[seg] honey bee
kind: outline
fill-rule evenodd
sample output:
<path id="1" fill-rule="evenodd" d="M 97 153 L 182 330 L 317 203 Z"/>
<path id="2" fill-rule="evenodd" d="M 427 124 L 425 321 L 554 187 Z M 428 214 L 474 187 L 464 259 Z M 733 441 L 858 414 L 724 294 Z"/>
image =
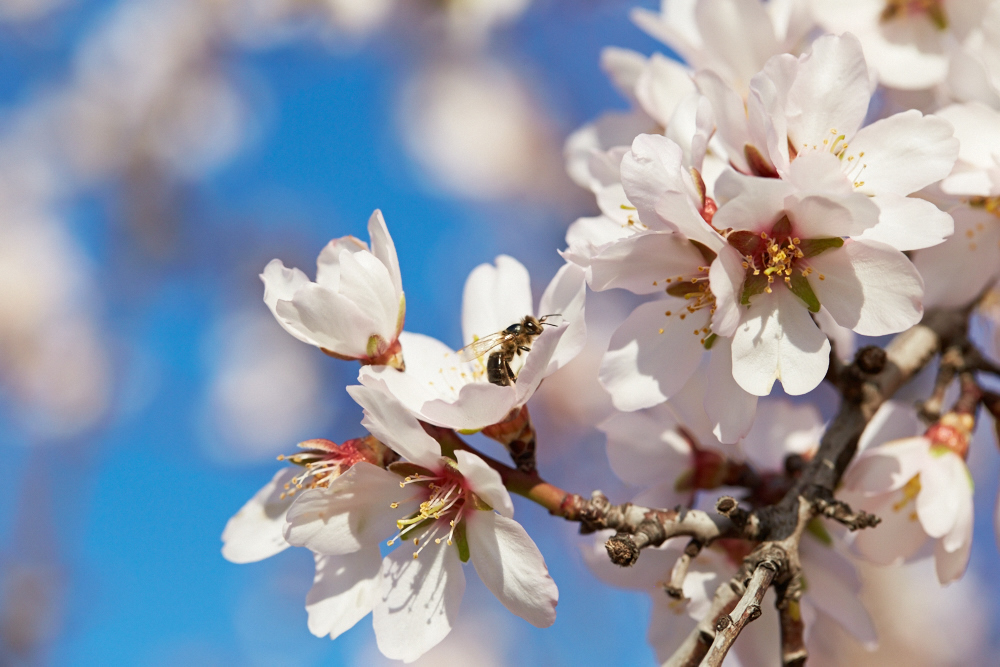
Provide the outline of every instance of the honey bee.
<path id="1" fill-rule="evenodd" d="M 458 351 L 459 358 L 463 361 L 470 361 L 489 354 L 486 365 L 488 382 L 501 386 L 508 386 L 516 382 L 516 376 L 513 372 L 510 363 L 523 352 L 529 352 L 534 341 L 542 332 L 542 325 L 557 326 L 547 320 L 558 315 L 554 314 L 536 318 L 528 314 L 519 322 L 513 324 L 505 329 L 476 340 Z"/>

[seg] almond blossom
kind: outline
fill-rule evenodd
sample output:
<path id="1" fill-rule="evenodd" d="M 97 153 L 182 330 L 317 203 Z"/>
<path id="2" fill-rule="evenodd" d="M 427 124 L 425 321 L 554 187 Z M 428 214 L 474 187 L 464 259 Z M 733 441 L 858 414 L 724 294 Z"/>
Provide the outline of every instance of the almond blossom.
<path id="1" fill-rule="evenodd" d="M 851 32 L 859 37 L 864 47 L 865 55 L 877 72 L 879 81 L 888 87 L 912 90 L 926 89 L 941 83 L 948 73 L 950 47 L 963 41 L 982 19 L 986 8 L 992 0 L 811 0 L 811 7 L 818 21 L 826 31 L 834 33 Z"/>
<path id="2" fill-rule="evenodd" d="M 374 554 L 380 541 L 396 531 L 387 544 L 403 543 L 385 557 L 377 574 L 373 565 L 352 568 L 339 562 L 332 575 L 320 566 L 310 599 L 317 601 L 317 625 L 330 626 L 330 610 L 345 613 L 351 624 L 371 610 L 379 649 L 389 658 L 412 662 L 447 636 L 456 619 L 466 582 L 462 564 L 470 559 L 484 583 L 509 610 L 540 628 L 554 623 L 558 592 L 537 548 L 522 527 L 512 519 L 514 507 L 498 473 L 477 456 L 463 450 L 453 451 L 453 458 L 442 456 L 439 444 L 427 434 L 405 407 L 391 395 L 365 387 L 350 387 L 349 392 L 365 409 L 364 427 L 406 459 L 407 464 L 394 464 L 388 471 L 362 461 L 325 487 L 309 490 L 300 495 L 289 510 L 285 536 L 290 543 L 306 547 L 327 558 L 369 552 Z M 342 578 L 344 585 L 327 582 L 329 576 Z"/>
<path id="3" fill-rule="evenodd" d="M 281 326 L 296 338 L 338 358 L 360 360 L 364 363 L 401 365 L 398 340 L 405 318 L 405 301 L 396 251 L 381 212 L 377 209 L 369 219 L 368 227 L 372 248 L 352 235 L 333 240 L 322 250 L 317 261 L 317 277 L 314 283 L 299 269 L 287 269 L 279 259 L 272 260 L 261 275 L 265 288 L 264 300 Z"/>
<path id="4" fill-rule="evenodd" d="M 750 97 L 746 105 L 710 73 L 699 74 L 699 85 L 715 106 L 719 134 L 735 167 L 744 173 L 781 178 L 806 189 L 840 197 L 852 192 L 866 196 L 878 207 L 879 219 L 863 236 L 906 251 L 936 245 L 952 233 L 953 223 L 949 216 L 929 202 L 907 196 L 949 175 L 960 149 L 950 122 L 934 116 L 925 116 L 913 109 L 862 127 L 871 97 L 868 69 L 859 41 L 852 35 L 819 37 L 808 52 L 797 59 L 789 55 L 774 57 L 752 81 Z M 806 160 L 809 167 L 795 163 Z"/>
<path id="5" fill-rule="evenodd" d="M 875 446 L 864 449 L 845 476 L 846 498 L 857 508 L 876 513 L 884 520 L 877 530 L 859 532 L 853 543 L 858 552 L 876 563 L 889 564 L 912 558 L 928 540 L 934 540 L 934 554 L 938 579 L 943 585 L 956 580 L 964 574 L 971 551 L 973 523 L 973 482 L 965 461 L 973 423 L 972 415 L 948 413 L 924 435 L 886 441 L 883 434 L 916 429 L 918 425 L 912 410 L 889 404 L 881 409 L 886 413 L 873 423 L 866 436 Z"/>
<path id="6" fill-rule="evenodd" d="M 399 337 L 408 362 L 405 373 L 386 367 L 363 367 L 358 380 L 365 386 L 382 388 L 392 394 L 413 414 L 423 421 L 447 428 L 475 431 L 502 421 L 527 403 L 542 380 L 566 364 L 582 349 L 586 339 L 584 316 L 585 272 L 580 266 L 566 264 L 556 274 L 541 297 L 537 311 L 533 308 L 529 275 L 524 266 L 511 257 L 499 255 L 495 265 L 483 264 L 473 270 L 466 282 L 463 297 L 463 340 L 469 343 L 503 330 L 529 315 L 556 315 L 530 346 L 530 351 L 517 356 L 511 362 L 517 380 L 508 386 L 493 385 L 487 379 L 486 357 L 465 362 L 446 345 L 428 336 L 405 332 Z"/>

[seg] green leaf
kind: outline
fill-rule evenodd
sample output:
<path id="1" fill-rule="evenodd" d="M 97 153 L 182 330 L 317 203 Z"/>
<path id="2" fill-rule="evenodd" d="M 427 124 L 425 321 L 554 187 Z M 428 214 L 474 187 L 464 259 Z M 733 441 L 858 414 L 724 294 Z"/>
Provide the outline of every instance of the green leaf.
<path id="1" fill-rule="evenodd" d="M 757 275 L 748 274 L 744 282 L 743 291 L 741 297 L 741 304 L 750 306 L 750 297 L 763 293 L 768 285 L 768 281 L 767 276 L 761 273 Z"/>
<path id="2" fill-rule="evenodd" d="M 465 521 L 463 520 L 456 526 L 453 538 L 454 542 L 458 549 L 460 560 L 464 563 L 468 562 L 470 558 L 470 551 L 466 531 Z"/>
<path id="3" fill-rule="evenodd" d="M 810 312 L 816 313 L 820 310 L 820 302 L 813 290 L 807 278 L 800 273 L 793 273 L 789 286 L 790 291 L 794 294 L 806 305 Z"/>
<path id="4" fill-rule="evenodd" d="M 841 248 L 844 244 L 844 239 L 839 237 L 804 239 L 797 245 L 803 254 L 804 258 L 814 257 L 832 248 Z"/>

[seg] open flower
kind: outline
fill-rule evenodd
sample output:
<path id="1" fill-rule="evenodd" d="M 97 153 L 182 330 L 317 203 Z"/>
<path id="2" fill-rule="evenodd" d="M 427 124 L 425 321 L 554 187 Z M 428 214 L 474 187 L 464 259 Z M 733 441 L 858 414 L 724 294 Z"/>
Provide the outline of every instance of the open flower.
<path id="1" fill-rule="evenodd" d="M 244 563 L 259 561 L 281 552 L 289 546 L 283 535 L 287 512 L 299 490 L 327 487 L 334 479 L 357 463 L 364 462 L 382 467 L 395 458 L 394 454 L 378 441 L 370 437 L 345 441 L 341 446 L 325 439 L 312 439 L 299 444 L 301 451 L 291 455 L 278 458 L 293 464 L 279 470 L 268 484 L 261 488 L 227 523 L 222 535 L 223 544 L 222 555 L 231 562 Z"/>
<path id="2" fill-rule="evenodd" d="M 286 268 L 280 260 L 272 260 L 261 275 L 265 288 L 264 300 L 282 327 L 301 341 L 320 347 L 325 352 L 338 358 L 357 359 L 368 364 L 400 364 L 398 338 L 405 320 L 405 303 L 396 251 L 380 211 L 376 209 L 369 221 L 368 228 L 372 243 L 371 249 L 361 240 L 349 236 L 331 241 L 318 256 L 316 282 L 311 282 L 301 270 Z"/>
<path id="3" fill-rule="evenodd" d="M 913 557 L 929 538 L 935 540 L 934 553 L 938 579 L 943 584 L 956 580 L 964 574 L 971 551 L 973 523 L 973 482 L 965 461 L 973 421 L 971 415 L 948 413 L 923 436 L 892 440 L 867 449 L 860 454 L 845 475 L 846 498 L 852 505 L 881 517 L 883 522 L 873 530 L 861 531 L 856 535 L 854 544 L 858 552 L 875 563 L 888 564 Z M 889 404 L 881 409 L 893 412 L 878 421 L 875 428 L 899 430 L 901 422 L 914 428 L 917 423 L 912 411 Z M 878 444 L 878 435 L 866 434 Z"/>
<path id="4" fill-rule="evenodd" d="M 536 546 L 521 526 L 513 520 L 513 505 L 498 473 L 470 452 L 456 451 L 453 458 L 442 457 L 440 446 L 393 396 L 367 387 L 350 387 L 350 394 L 365 408 L 364 426 L 408 461 L 391 467 L 407 477 L 362 462 L 324 488 L 309 490 L 298 497 L 288 513 L 285 537 L 290 542 L 331 558 L 375 549 L 380 541 L 390 536 L 389 546 L 400 545 L 383 560 L 377 576 L 376 594 L 369 597 L 378 647 L 387 657 L 411 662 L 441 641 L 449 632 L 456 619 L 466 583 L 462 563 L 470 560 L 484 583 L 509 610 L 537 626 L 546 627 L 554 622 L 558 591 Z M 373 567 L 345 568 L 339 572 L 343 583 L 329 590 L 318 574 L 311 599 L 323 600 L 326 609 L 345 609 L 349 619 L 363 616 L 360 607 L 341 603 L 341 598 L 372 577 Z M 324 626 L 332 621 L 324 616 Z"/>
<path id="5" fill-rule="evenodd" d="M 361 384 L 387 390 L 420 419 L 439 426 L 464 430 L 478 430 L 502 421 L 526 404 L 541 382 L 576 356 L 585 344 L 584 302 L 586 286 L 584 268 L 568 263 L 559 270 L 542 295 L 537 312 L 533 307 L 528 271 L 512 257 L 499 256 L 495 265 L 482 264 L 469 275 L 463 297 L 463 338 L 469 343 L 504 330 L 529 315 L 540 317 L 551 315 L 541 334 L 530 343 L 530 351 L 518 353 L 510 363 L 516 380 L 509 385 L 502 386 L 488 382 L 488 355 L 466 362 L 446 345 L 428 336 L 404 332 L 401 341 L 408 362 L 405 373 L 384 367 L 364 367 L 359 376 Z"/>
<path id="6" fill-rule="evenodd" d="M 851 32 L 857 35 L 864 47 L 865 55 L 876 71 L 881 84 L 894 88 L 916 90 L 930 88 L 944 81 L 949 69 L 950 46 L 963 41 L 980 22 L 991 0 L 812 0 L 811 7 L 818 21 L 827 31 L 835 33 Z"/>

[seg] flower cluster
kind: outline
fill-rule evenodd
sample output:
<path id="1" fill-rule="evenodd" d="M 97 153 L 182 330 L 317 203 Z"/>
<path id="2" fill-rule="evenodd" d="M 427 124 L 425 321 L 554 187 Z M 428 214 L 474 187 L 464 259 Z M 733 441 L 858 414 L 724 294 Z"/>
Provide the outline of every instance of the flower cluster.
<path id="1" fill-rule="evenodd" d="M 616 527 L 606 549 L 616 563 L 634 564 L 634 553 L 614 555 L 613 540 L 649 555 L 623 577 L 597 550 L 586 557 L 602 578 L 655 593 L 650 637 L 662 661 L 685 643 L 676 616 L 703 622 L 714 603 L 707 581 L 746 583 L 762 542 L 777 541 L 754 512 L 801 504 L 797 533 L 780 535 L 786 565 L 764 568 L 792 575 L 776 583 L 783 626 L 805 623 L 801 649 L 822 645 L 821 618 L 835 621 L 867 647 L 877 644 L 875 624 L 855 596 L 862 586 L 853 558 L 888 564 L 915 559 L 930 539 L 940 582 L 956 581 L 965 571 L 972 542 L 972 481 L 966 459 L 981 404 L 1000 415 L 1000 398 L 982 386 L 977 371 L 1000 372 L 975 346 L 966 316 L 1000 276 L 1000 58 L 991 39 L 1000 23 L 1000 1 L 672 0 L 659 13 L 636 9 L 634 21 L 685 60 L 608 48 L 601 63 L 634 109 L 604 116 L 570 136 L 565 151 L 569 175 L 595 196 L 596 213 L 568 227 L 562 263 L 535 306 L 527 269 L 509 255 L 473 269 L 465 285 L 461 319 L 464 347 L 457 351 L 429 336 L 403 330 L 406 303 L 395 247 L 379 210 L 369 220 L 370 246 L 352 237 L 336 238 L 320 253 L 315 281 L 274 259 L 264 270 L 264 301 L 286 332 L 336 358 L 360 361 L 358 384 L 347 391 L 364 410 L 364 436 L 339 445 L 312 440 L 226 526 L 223 554 L 234 562 L 256 561 L 294 544 L 316 555 L 316 579 L 306 603 L 312 633 L 336 637 L 371 612 L 379 648 L 386 656 L 411 662 L 441 641 L 455 624 L 469 560 L 489 590 L 511 611 L 539 628 L 554 623 L 558 591 L 535 544 L 513 517 L 512 490 L 591 531 Z M 540 385 L 589 346 L 584 303 L 590 291 L 626 290 L 642 301 L 614 322 L 603 311 L 590 317 L 613 330 L 592 382 L 608 394 L 613 408 L 593 423 L 606 434 L 610 468 L 637 493 L 630 504 L 610 508 L 598 491 L 589 501 L 546 484 L 538 475 L 529 403 Z M 844 368 L 856 337 L 879 337 L 909 331 L 924 320 L 925 308 L 959 308 L 966 319 L 905 371 L 897 364 L 885 372 L 903 382 L 943 344 L 936 385 L 919 412 L 886 401 L 896 386 L 872 381 L 887 365 L 880 349 Z M 825 378 L 841 392 L 858 432 L 831 456 L 819 410 L 830 398 L 820 387 Z M 680 523 L 723 491 L 722 520 L 651 537 L 648 523 Z M 514 467 L 478 454 L 459 435 L 481 432 L 509 449 Z M 836 471 L 822 496 L 806 478 L 823 466 Z M 870 418 L 859 456 L 848 468 L 860 432 Z"/>

